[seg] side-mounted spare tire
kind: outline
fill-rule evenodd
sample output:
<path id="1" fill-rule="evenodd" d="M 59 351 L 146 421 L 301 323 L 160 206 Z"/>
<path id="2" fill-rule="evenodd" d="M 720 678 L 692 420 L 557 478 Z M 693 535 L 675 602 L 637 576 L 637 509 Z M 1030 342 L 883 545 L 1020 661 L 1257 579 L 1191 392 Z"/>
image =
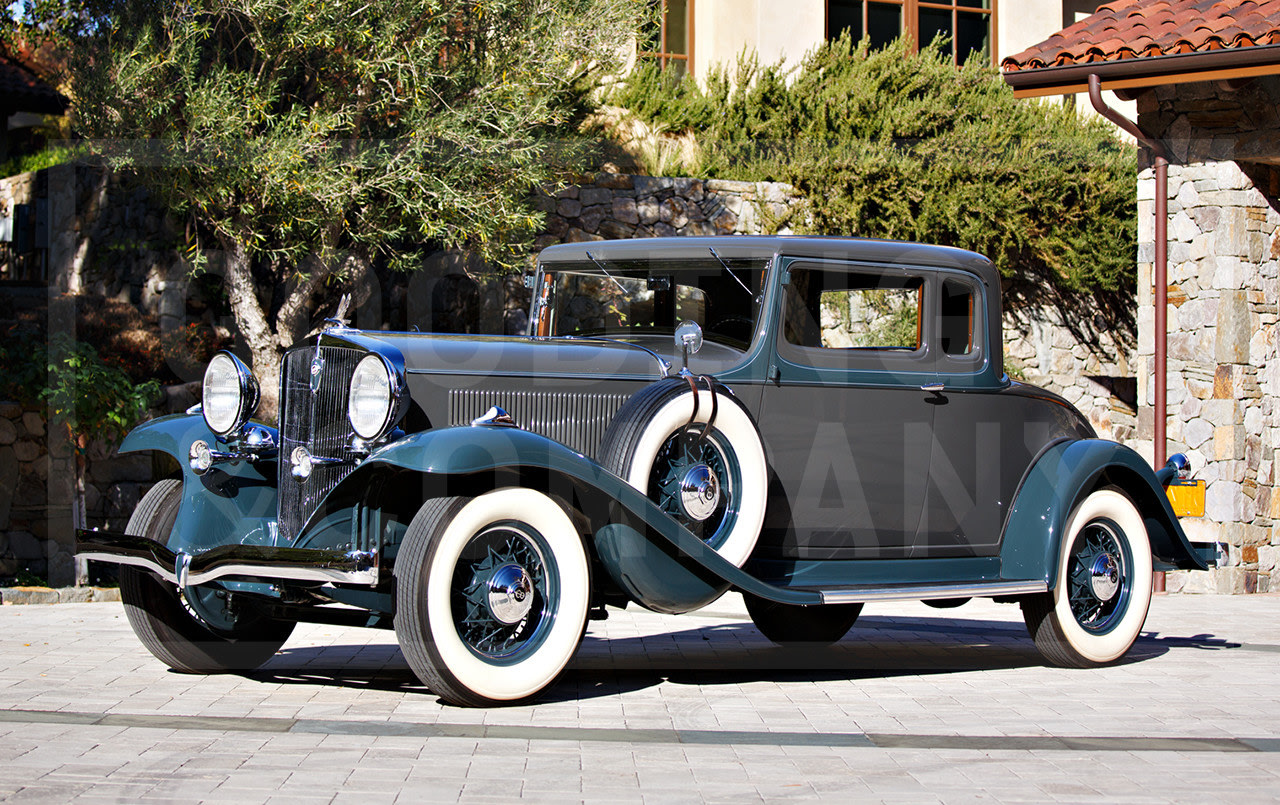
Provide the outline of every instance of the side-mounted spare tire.
<path id="1" fill-rule="evenodd" d="M 599 463 L 632 485 L 735 566 L 741 566 L 751 554 L 763 523 L 767 498 L 768 472 L 759 432 L 748 410 L 723 386 L 717 384 L 713 393 L 706 381 L 698 381 L 697 397 L 685 377 L 666 378 L 637 392 L 623 405 L 606 431 L 597 454 Z"/>

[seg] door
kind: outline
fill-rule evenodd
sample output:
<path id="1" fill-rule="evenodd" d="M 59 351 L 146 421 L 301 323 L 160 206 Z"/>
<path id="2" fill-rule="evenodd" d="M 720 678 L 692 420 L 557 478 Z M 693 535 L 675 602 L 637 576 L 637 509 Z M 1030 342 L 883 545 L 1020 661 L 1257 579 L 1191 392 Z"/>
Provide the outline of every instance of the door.
<path id="1" fill-rule="evenodd" d="M 775 360 L 762 395 L 759 425 L 772 472 L 770 502 L 757 557 L 800 560 L 907 558 L 912 551 L 926 492 L 933 412 L 932 394 L 921 389 L 935 380 L 927 310 L 928 272 L 817 260 L 793 260 L 784 266 L 783 287 L 775 322 Z"/>

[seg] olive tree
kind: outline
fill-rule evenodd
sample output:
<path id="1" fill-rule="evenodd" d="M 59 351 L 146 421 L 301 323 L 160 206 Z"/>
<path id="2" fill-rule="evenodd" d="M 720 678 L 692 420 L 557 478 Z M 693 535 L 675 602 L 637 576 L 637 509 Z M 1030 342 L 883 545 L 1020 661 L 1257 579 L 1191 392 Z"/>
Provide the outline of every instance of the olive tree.
<path id="1" fill-rule="evenodd" d="M 647 7 L 643 0 L 187 0 L 27 0 L 21 13 L 25 34 L 59 37 L 71 72 L 74 126 L 114 168 L 132 169 L 184 224 L 194 266 L 209 247 L 222 251 L 233 313 L 263 388 L 266 414 L 274 412 L 280 354 L 311 327 L 315 294 L 327 284 L 360 275 L 376 263 L 403 269 L 417 267 L 426 253 L 442 248 L 467 249 L 495 264 L 513 264 L 541 226 L 541 217 L 525 203 L 531 188 L 554 180 L 557 170 L 573 167 L 574 153 L 562 139 L 585 110 L 595 78 L 616 70 Z"/>

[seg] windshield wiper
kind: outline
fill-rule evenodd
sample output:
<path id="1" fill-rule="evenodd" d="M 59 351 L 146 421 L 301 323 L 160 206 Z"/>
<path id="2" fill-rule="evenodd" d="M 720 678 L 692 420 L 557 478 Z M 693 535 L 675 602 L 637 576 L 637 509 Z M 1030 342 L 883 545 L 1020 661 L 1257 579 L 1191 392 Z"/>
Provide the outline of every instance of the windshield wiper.
<path id="1" fill-rule="evenodd" d="M 719 262 L 729 275 L 732 278 L 754 299 L 755 295 L 742 280 L 735 275 L 732 269 L 729 265 L 716 251 L 713 247 L 708 247 L 709 253 Z"/>
<path id="2" fill-rule="evenodd" d="M 618 288 L 625 294 L 627 291 L 625 287 L 621 285 L 621 283 L 609 273 L 603 262 L 594 257 L 589 251 L 585 251 L 585 255 L 610 279 L 611 279 Z"/>

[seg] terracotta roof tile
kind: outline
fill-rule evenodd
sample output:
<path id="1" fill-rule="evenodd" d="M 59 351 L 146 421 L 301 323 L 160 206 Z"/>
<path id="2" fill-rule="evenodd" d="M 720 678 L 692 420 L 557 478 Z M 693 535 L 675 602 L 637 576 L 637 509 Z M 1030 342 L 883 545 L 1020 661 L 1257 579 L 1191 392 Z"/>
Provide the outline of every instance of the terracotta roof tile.
<path id="1" fill-rule="evenodd" d="M 1100 6 L 1096 13 L 1051 36 L 1048 40 L 1003 60 L 1002 67 L 1006 72 L 1132 58 L 1142 58 L 1263 45 L 1280 44 L 1280 0 L 1116 0 Z"/>

